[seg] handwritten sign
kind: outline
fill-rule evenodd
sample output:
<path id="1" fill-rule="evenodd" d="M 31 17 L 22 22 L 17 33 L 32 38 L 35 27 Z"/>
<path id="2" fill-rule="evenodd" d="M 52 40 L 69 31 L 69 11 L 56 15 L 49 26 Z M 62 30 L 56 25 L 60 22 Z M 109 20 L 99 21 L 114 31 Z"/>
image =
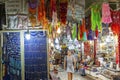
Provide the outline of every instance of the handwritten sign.
<path id="1" fill-rule="evenodd" d="M 21 11 L 22 7 L 22 0 L 8 0 L 6 3 L 6 10 L 7 14 L 15 14 L 19 11 Z"/>

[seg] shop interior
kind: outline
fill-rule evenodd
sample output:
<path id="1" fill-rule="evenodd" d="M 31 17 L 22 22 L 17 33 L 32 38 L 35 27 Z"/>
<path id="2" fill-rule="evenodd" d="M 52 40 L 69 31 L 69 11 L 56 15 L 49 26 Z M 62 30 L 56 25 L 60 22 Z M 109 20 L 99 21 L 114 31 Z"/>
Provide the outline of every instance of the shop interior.
<path id="1" fill-rule="evenodd" d="M 68 54 L 68 51 L 70 51 L 75 60 L 74 66 L 73 80 L 98 80 L 96 79 L 105 80 L 120 80 L 120 22 L 120 0 L 24 0 L 19 1 L 17 0 L 0 0 L 0 9 L 1 13 L 0 14 L 0 80 L 68 80 L 68 76 L 65 67 L 65 58 Z M 84 76 L 80 69 L 84 69 Z M 82 63 L 86 61 L 86 66 Z"/>

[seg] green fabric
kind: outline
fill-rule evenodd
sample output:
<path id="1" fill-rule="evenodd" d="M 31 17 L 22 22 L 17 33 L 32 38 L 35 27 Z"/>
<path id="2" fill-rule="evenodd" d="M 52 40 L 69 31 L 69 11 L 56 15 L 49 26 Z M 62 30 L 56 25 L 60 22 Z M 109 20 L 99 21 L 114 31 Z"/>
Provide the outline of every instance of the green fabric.
<path id="1" fill-rule="evenodd" d="M 95 4 L 97 5 L 93 5 L 91 9 L 91 28 L 94 32 L 95 31 L 97 26 L 98 30 L 101 30 L 102 25 L 101 24 L 101 17 L 100 10 L 101 8 L 99 4 Z"/>
<path id="2" fill-rule="evenodd" d="M 76 24 L 73 24 L 72 35 L 72 39 L 75 39 L 77 34 L 77 29 L 75 28 L 77 28 Z"/>
<path id="3" fill-rule="evenodd" d="M 85 41 L 87 40 L 87 36 L 85 31 L 83 34 L 83 36 L 82 40 Z"/>

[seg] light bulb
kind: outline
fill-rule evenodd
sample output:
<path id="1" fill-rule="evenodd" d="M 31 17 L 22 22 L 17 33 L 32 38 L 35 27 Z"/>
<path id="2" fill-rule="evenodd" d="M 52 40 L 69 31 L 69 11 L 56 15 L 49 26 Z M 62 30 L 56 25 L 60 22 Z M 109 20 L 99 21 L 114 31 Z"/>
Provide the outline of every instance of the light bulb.
<path id="1" fill-rule="evenodd" d="M 61 32 L 60 28 L 58 28 L 57 33 L 60 34 Z"/>
<path id="2" fill-rule="evenodd" d="M 30 34 L 28 32 L 26 35 L 26 39 L 29 40 L 30 40 Z"/>

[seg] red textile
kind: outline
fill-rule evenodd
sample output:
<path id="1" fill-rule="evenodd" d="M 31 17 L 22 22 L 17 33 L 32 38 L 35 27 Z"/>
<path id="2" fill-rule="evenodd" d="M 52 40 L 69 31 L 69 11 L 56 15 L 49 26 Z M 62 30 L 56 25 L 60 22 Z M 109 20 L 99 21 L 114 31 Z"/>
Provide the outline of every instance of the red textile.
<path id="1" fill-rule="evenodd" d="M 120 11 L 115 11 L 111 10 L 111 15 L 113 23 L 112 21 L 111 25 L 111 29 L 115 35 L 118 35 L 119 34 L 120 26 Z"/>
<path id="2" fill-rule="evenodd" d="M 60 22 L 64 24 L 66 24 L 67 13 L 67 9 L 68 3 L 67 1 L 65 2 L 61 2 L 60 5 Z"/>
<path id="3" fill-rule="evenodd" d="M 50 7 L 51 9 L 50 14 L 51 19 L 54 11 L 55 13 L 56 11 L 56 0 L 51 0 L 50 3 Z"/>

